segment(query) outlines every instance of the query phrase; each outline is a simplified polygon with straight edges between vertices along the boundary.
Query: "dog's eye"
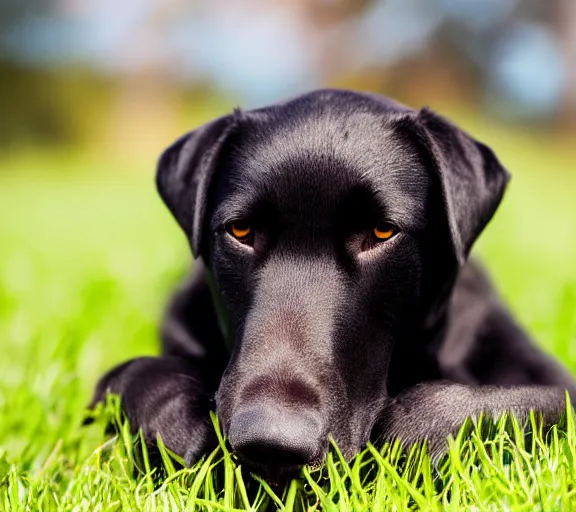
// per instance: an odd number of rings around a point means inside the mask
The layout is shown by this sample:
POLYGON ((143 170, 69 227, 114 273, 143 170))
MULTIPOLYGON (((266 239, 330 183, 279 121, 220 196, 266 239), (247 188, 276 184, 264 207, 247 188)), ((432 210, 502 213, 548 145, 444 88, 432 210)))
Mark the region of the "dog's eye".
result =
POLYGON ((235 221, 228 224, 227 229, 230 234, 237 239, 242 242, 246 242, 252 232, 252 230, 248 222, 239 220, 240 221, 235 221))
POLYGON ((386 241, 393 237, 397 232, 397 228, 391 224, 386 222, 382 222, 377 225, 374 229, 374 234, 377 239, 381 241, 386 241))

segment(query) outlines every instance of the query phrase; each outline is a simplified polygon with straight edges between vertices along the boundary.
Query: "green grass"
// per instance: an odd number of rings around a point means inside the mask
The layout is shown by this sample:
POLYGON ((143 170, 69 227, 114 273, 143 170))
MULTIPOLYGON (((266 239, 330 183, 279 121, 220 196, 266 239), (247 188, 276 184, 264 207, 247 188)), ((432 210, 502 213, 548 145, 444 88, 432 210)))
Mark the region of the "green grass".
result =
MULTIPOLYGON (((152 168, 114 166, 70 157, 33 155, 1 164, 0 182, 0 510, 232 510, 284 503, 286 509, 363 510, 402 510, 406 508, 438 510, 568 510, 576 508, 576 431, 571 423, 564 428, 568 433, 553 431, 545 444, 538 432, 527 440, 511 425, 502 425, 487 443, 476 435, 453 445, 449 459, 435 468, 421 450, 402 455, 396 447, 386 447, 381 453, 371 448, 347 465, 333 448, 323 473, 306 471, 286 489, 271 489, 236 467, 234 457, 220 448, 195 467, 179 471, 168 466, 166 479, 146 471, 146 459, 125 429, 118 439, 105 439, 101 421, 85 429, 79 427, 95 381, 110 366, 133 356, 157 353, 157 325, 163 303, 190 262, 187 244, 158 198, 152 184, 152 168)), ((514 176, 501 210, 483 237, 478 250, 492 273, 505 300, 546 351, 555 354, 576 374, 576 214, 574 204, 576 189, 576 153, 532 136, 508 133, 478 122, 475 132, 493 145, 514 176)))

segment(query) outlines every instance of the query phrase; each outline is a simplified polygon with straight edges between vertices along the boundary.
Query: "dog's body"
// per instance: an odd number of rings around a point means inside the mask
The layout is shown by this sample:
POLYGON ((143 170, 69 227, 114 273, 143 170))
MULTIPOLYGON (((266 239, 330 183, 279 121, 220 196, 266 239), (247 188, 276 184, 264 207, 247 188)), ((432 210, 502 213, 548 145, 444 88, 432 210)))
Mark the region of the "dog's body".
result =
POLYGON ((330 434, 348 457, 368 442, 398 437, 407 443, 426 438, 437 451, 465 420, 483 412, 495 417, 508 410, 525 417, 531 409, 542 413, 547 422, 556 421, 565 409, 565 389, 576 397, 576 385, 568 373, 530 341, 499 301, 478 265, 466 261, 472 244, 496 210, 509 177, 490 150, 448 122, 426 110, 417 112, 380 96, 329 90, 315 92, 272 107, 223 117, 183 137, 164 153, 157 172, 160 193, 188 237, 197 260, 193 273, 170 303, 162 330, 162 357, 136 359, 113 370, 100 380, 93 402, 100 401, 108 390, 118 393, 134 428, 142 428, 151 444, 160 433, 166 445, 190 463, 215 445, 208 414, 214 405, 233 449, 249 463, 265 470, 281 470, 323 460, 330 434))

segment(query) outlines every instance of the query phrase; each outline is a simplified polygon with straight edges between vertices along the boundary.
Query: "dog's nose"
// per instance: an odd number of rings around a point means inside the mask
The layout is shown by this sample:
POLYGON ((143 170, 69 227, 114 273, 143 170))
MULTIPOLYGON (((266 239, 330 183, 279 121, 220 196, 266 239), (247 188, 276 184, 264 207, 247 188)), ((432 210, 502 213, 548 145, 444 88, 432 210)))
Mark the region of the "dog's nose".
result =
POLYGON ((255 463, 278 466, 298 466, 318 460, 322 455, 322 440, 320 423, 312 412, 297 412, 282 408, 270 408, 262 406, 253 406, 237 412, 231 420, 228 436, 229 441, 234 451, 240 455, 255 463))

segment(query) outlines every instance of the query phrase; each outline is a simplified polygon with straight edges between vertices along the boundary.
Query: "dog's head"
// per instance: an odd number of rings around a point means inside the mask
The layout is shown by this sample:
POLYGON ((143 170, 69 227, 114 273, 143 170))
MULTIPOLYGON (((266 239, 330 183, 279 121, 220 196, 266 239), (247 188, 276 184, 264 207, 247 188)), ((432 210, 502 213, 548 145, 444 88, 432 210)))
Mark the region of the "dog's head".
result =
POLYGON ((236 111, 182 137, 161 156, 157 178, 160 194, 187 235, 195 256, 204 258, 231 355, 217 395, 218 414, 233 449, 253 463, 279 467, 293 467, 323 459, 330 434, 347 456, 353 454, 366 442, 387 398, 387 373, 393 346, 411 343, 442 314, 447 292, 477 237, 492 216, 502 196, 508 175, 490 150, 447 121, 427 110, 414 111, 382 97, 351 92, 324 90, 305 95, 288 102, 249 112, 236 111))

